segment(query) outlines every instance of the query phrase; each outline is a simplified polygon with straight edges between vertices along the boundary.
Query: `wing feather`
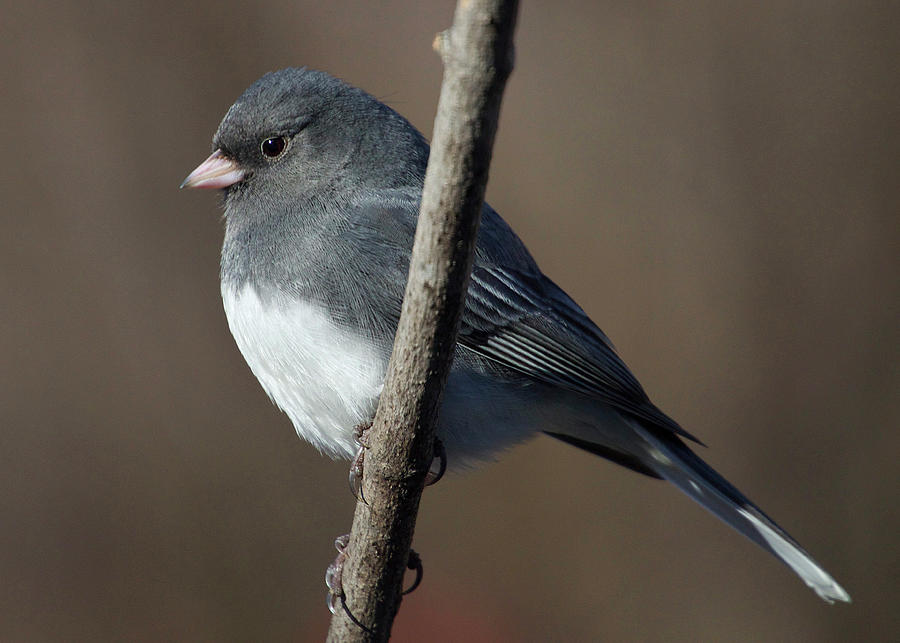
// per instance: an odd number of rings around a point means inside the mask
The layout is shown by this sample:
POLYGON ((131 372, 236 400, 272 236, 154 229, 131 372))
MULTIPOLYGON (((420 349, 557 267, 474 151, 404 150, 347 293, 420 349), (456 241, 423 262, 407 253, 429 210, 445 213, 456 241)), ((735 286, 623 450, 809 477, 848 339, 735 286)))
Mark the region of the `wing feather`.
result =
POLYGON ((575 303, 543 275, 516 271, 498 266, 476 265, 472 273, 459 339, 462 347, 528 377, 598 399, 635 417, 699 443, 699 441, 653 405, 636 379, 618 356, 607 338, 575 303))

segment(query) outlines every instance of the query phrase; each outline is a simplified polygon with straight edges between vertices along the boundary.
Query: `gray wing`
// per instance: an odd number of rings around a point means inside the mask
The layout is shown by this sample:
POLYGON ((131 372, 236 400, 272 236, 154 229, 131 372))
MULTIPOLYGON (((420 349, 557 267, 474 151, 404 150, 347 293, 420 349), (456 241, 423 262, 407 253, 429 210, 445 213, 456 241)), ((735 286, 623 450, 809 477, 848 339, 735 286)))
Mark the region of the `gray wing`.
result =
MULTIPOLYGON (((543 275, 522 242, 494 210, 485 204, 476 249, 476 254, 458 340, 460 350, 476 354, 498 366, 535 380, 592 397, 653 426, 698 442, 674 421, 652 404, 636 379, 615 352, 610 341, 566 293, 543 275)), ((363 263, 375 268, 358 287, 369 289, 377 287, 380 292, 378 319, 388 319, 396 329, 408 267, 408 249, 412 245, 418 202, 410 193, 395 191, 383 196, 378 204, 366 203, 354 216, 355 230, 341 232, 344 243, 348 236, 360 235, 370 243, 354 243, 354 247, 365 247, 373 253, 363 263), (407 257, 403 262, 387 262, 386 257, 407 257), (372 238, 379 239, 379 244, 371 244, 372 238)))
POLYGON ((542 275, 501 266, 481 264, 473 269, 458 342, 463 348, 534 379, 595 398, 623 412, 694 441, 700 442, 653 405, 636 379, 615 352, 607 338, 575 303, 551 281, 542 275))

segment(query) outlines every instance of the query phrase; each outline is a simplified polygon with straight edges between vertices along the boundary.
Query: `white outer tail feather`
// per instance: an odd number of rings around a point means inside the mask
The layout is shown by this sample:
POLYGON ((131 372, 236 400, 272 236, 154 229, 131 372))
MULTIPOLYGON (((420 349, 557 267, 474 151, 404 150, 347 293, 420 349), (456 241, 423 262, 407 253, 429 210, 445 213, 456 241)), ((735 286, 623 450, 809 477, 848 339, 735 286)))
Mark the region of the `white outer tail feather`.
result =
POLYGON ((776 555, 790 567, 819 596, 828 603, 836 601, 851 602, 850 596, 828 573, 803 551, 798 549, 763 522, 745 509, 737 508, 738 512, 746 518, 767 542, 776 555))
POLYGON ((676 485, 679 489, 736 530, 773 554, 789 567, 820 597, 828 603, 837 601, 852 602, 849 594, 794 540, 723 478, 707 465, 676 437, 671 441, 659 438, 636 422, 630 422, 633 428, 649 443, 653 469, 662 477, 676 485))

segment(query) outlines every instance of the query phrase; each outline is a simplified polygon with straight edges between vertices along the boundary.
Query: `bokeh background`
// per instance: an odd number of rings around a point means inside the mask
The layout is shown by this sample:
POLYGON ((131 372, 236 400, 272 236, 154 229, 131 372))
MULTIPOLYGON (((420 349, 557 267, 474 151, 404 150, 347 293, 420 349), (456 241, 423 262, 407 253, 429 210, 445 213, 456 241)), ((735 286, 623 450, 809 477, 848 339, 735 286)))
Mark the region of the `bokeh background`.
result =
MULTIPOLYGON (((516 70, 507 88, 488 197, 530 246, 542 267, 603 326, 656 402, 711 446, 703 454, 798 538, 851 591, 854 605, 827 607, 783 567, 670 488, 543 437, 481 469, 453 476, 425 493, 415 544, 426 562, 425 585, 403 602, 395 640, 824 641, 895 640, 900 633, 898 477, 900 244, 900 4, 848 1, 691 2, 522 2, 516 70)), ((2 213, 0 271, 0 641, 303 641, 320 639, 327 626, 323 579, 335 535, 348 531, 352 510, 344 463, 331 462, 300 441, 254 380, 228 334, 219 296, 217 266, 222 227, 218 195, 178 191, 179 181, 209 153, 211 136, 230 103, 261 73, 294 64, 321 68, 369 90, 430 133, 442 72, 430 41, 452 21, 452 2, 7 2, 0 9, 0 105, 2 213)))

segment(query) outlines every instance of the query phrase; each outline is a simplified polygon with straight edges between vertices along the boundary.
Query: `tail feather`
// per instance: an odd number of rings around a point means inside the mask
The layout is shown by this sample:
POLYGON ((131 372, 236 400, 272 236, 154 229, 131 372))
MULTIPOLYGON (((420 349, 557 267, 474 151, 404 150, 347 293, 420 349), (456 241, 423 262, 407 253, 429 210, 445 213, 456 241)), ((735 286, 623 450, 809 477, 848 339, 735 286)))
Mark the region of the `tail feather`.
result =
POLYGON ((849 595, 796 541, 732 485, 708 465, 676 437, 658 434, 652 430, 634 423, 634 429, 650 444, 651 468, 663 478, 671 482, 693 499, 736 530, 778 558, 795 572, 804 582, 824 600, 830 603, 837 601, 851 602, 849 595))

